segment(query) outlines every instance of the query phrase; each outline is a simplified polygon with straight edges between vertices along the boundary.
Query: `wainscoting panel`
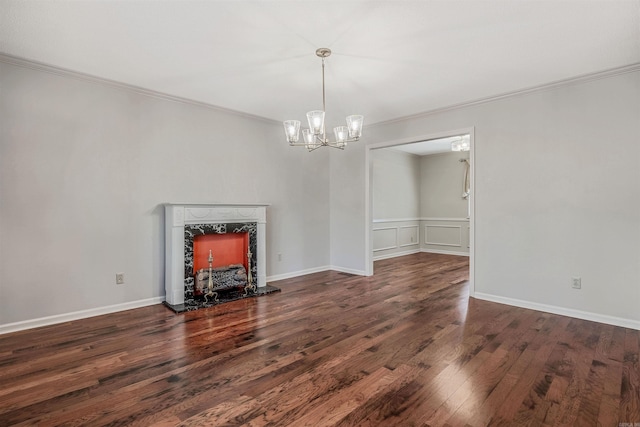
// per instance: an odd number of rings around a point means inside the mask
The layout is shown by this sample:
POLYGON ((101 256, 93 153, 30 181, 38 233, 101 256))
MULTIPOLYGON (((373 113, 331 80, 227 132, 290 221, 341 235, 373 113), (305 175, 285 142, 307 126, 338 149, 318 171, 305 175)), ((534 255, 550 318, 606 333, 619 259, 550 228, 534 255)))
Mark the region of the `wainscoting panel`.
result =
POLYGON ((469 219, 465 218, 421 218, 420 223, 423 233, 423 237, 420 247, 421 251, 428 252, 469 256, 470 247, 470 230, 469 219))
POLYGON ((372 236, 373 244, 374 260, 389 258, 420 252, 420 229, 419 218, 400 218, 398 219, 377 219, 373 221, 373 229, 372 236))
POLYGON ((425 244, 432 245, 462 247, 462 240, 461 227, 452 225, 425 225, 425 244))
POLYGON ((398 229, 395 227, 386 227, 384 228, 378 228, 373 230, 373 248, 374 252, 387 250, 390 249, 394 249, 398 247, 398 229))
POLYGON ((399 227, 399 246, 401 247, 410 246, 418 244, 419 240, 419 225, 410 225, 408 226, 403 226, 399 227))

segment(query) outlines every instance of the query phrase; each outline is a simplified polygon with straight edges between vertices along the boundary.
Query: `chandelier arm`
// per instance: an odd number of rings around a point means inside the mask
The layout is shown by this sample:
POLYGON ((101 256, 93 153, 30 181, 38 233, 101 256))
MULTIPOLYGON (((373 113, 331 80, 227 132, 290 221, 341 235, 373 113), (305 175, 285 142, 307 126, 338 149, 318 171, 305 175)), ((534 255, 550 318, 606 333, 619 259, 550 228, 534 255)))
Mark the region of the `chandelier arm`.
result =
POLYGON ((329 142, 327 138, 326 137, 326 133, 323 133, 321 138, 320 135, 314 135, 317 142, 321 144, 325 144, 329 142))

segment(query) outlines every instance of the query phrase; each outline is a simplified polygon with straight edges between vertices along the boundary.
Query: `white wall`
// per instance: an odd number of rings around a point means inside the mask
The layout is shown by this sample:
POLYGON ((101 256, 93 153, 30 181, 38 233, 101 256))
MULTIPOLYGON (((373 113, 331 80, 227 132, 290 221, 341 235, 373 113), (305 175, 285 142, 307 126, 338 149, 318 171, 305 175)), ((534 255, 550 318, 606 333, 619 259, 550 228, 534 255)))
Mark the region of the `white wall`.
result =
POLYGON ((329 265, 329 154, 322 149, 310 156, 305 150, 289 148, 284 140, 280 124, 246 117, 224 111, 143 95, 126 89, 0 62, 0 259, 0 327, 7 324, 160 297, 164 295, 164 239, 162 202, 271 203, 267 211, 267 276, 280 275, 329 265), (115 286, 115 272, 125 272, 125 285, 115 286), (282 253, 282 261, 277 262, 276 253, 282 253))
MULTIPOLYGON (((366 128, 364 141, 369 144, 408 139, 464 128, 475 127, 475 289, 477 296, 542 308, 640 328, 640 195, 638 163, 640 152, 640 72, 634 72, 560 86, 483 103, 366 128), (582 290, 573 290, 570 286, 572 276, 582 276, 582 290)), ((331 240, 332 262, 356 270, 365 270, 366 227, 356 224, 365 219, 365 149, 361 146, 342 157, 331 155, 332 200, 342 202, 331 206, 331 240), (334 257, 334 252, 343 253, 342 244, 355 254, 343 259, 334 257), (343 188, 333 183, 350 182, 343 188)))

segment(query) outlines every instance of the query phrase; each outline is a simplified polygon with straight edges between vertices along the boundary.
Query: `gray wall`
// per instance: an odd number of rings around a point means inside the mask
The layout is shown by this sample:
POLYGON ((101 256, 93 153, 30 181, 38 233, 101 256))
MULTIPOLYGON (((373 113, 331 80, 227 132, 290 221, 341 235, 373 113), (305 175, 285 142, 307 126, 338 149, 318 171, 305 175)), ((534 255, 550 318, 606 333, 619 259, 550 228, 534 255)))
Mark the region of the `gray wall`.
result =
POLYGON ((391 149, 383 149, 372 152, 373 170, 373 219, 383 219, 416 218, 420 216, 421 180, 420 157, 415 155, 391 149))
MULTIPOLYGON (((405 140, 474 126, 475 164, 475 290, 480 295, 561 308, 569 313, 621 320, 640 328, 640 215, 640 169, 637 165, 640 157, 640 71, 630 73, 564 85, 483 103, 366 128, 365 139, 368 144, 405 140), (579 291, 570 288, 571 276, 582 276, 583 287, 579 291)), ((331 232, 332 262, 342 261, 345 267, 365 272, 365 227, 359 226, 366 218, 365 177, 365 147, 353 144, 345 156, 331 155, 331 182, 350 182, 349 186, 332 185, 331 232), (351 253, 350 257, 334 258, 334 248, 351 253)))
POLYGON ((462 198, 464 164, 458 160, 469 158, 469 152, 447 152, 420 157, 420 217, 437 218, 466 218, 468 214, 467 200, 462 198))
POLYGON ((420 173, 420 156, 392 149, 381 149, 373 151, 372 155, 373 217, 373 231, 372 235, 374 256, 378 259, 418 252, 420 243, 419 232, 419 216, 421 188, 420 173))
POLYGON ((462 198, 464 170, 465 164, 460 162, 460 159, 469 159, 469 152, 447 152, 422 157, 420 162, 421 184, 420 212, 421 214, 420 229, 422 233, 421 246, 422 251, 450 254, 463 255, 469 254, 470 234, 470 226, 468 218, 469 207, 468 200, 462 198))
POLYGON ((143 95, 126 89, 0 62, 0 266, 0 325, 164 296, 164 242, 162 202, 269 203, 267 231, 267 275, 272 276, 329 266, 329 153, 320 149, 312 155, 303 150, 289 148, 282 135, 281 124, 244 117, 224 111, 143 95), (115 272, 125 272, 125 285, 115 285, 115 272), (277 261, 276 253, 282 253, 282 261, 277 261))

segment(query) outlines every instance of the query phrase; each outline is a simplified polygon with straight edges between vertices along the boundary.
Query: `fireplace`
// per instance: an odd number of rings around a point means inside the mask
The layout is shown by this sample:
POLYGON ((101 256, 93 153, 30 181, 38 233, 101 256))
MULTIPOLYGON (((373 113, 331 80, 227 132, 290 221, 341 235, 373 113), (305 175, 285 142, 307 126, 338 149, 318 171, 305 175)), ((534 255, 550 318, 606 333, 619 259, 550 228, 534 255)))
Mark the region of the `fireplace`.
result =
MULTIPOLYGON (((166 305, 177 312, 193 310, 217 303, 249 296, 261 295, 279 290, 266 285, 266 205, 177 204, 165 204, 165 277, 166 305), (219 299, 216 291, 215 300, 202 298, 201 289, 196 286, 198 272, 212 278, 221 269, 230 269, 235 274, 242 270, 255 287, 245 287, 243 293, 233 292, 225 293, 223 298, 219 299), (212 266, 216 272, 210 275, 212 266)), ((215 290, 228 290, 217 282, 215 290)))

